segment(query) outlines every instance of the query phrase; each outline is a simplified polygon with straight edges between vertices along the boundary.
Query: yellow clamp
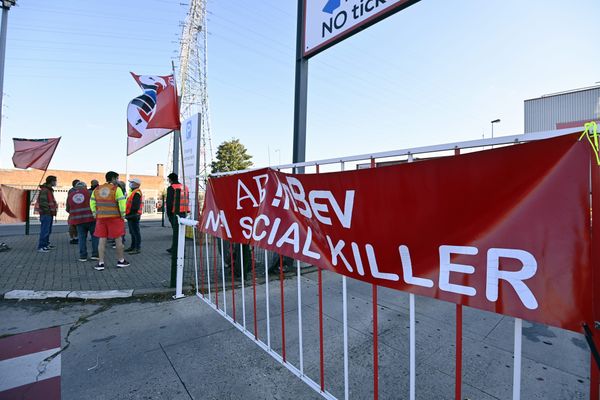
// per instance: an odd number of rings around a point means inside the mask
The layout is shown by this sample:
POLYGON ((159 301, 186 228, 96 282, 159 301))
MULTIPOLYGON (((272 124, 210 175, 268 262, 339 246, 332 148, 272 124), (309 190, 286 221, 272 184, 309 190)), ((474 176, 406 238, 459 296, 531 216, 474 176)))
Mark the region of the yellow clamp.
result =
POLYGON ((594 152, 596 158, 597 164, 600 166, 599 144, 597 123, 593 121, 584 124, 584 131, 580 137, 579 141, 585 136, 586 136, 594 152))

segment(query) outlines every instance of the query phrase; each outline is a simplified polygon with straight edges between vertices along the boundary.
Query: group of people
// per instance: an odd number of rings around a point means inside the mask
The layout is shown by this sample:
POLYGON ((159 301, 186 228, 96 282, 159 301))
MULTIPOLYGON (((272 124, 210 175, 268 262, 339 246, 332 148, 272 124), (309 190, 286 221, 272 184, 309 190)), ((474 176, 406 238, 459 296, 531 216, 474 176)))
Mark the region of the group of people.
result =
MULTIPOLYGON (((140 179, 136 178, 129 180, 130 191, 128 196, 124 182, 120 181, 118 173, 110 171, 105 174, 106 182, 101 185, 95 180, 91 181, 92 185, 88 190, 85 182, 78 180, 73 181, 73 186, 69 191, 65 210, 69 213, 68 222, 71 234, 71 243, 79 245, 79 261, 88 261, 87 242, 88 232, 91 237, 92 250, 90 259, 98 262, 93 269, 100 271, 105 269, 105 250, 107 239, 115 240, 114 246, 117 254, 117 268, 123 268, 131 265, 124 257, 124 253, 133 254, 139 254, 141 249, 141 235, 139 223, 143 209, 143 195, 140 189, 141 183, 140 179), (132 243, 129 248, 124 249, 124 242, 125 230, 124 220, 127 220, 132 243)), ((54 218, 57 212, 58 205, 54 197, 54 188, 57 184, 57 177, 48 175, 44 184, 40 186, 40 190, 35 206, 35 210, 40 216, 41 225, 38 246, 38 252, 45 253, 50 251, 55 247, 49 242, 54 218)))

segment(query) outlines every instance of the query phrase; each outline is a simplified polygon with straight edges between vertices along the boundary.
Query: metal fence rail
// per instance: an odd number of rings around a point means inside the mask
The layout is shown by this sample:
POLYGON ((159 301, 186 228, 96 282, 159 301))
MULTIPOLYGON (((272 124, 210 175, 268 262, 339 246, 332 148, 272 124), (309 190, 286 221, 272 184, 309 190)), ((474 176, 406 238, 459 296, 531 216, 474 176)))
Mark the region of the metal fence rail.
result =
MULTIPOLYGON (((244 245, 226 242, 215 237, 194 231, 194 265, 196 276, 196 295, 229 321, 239 330, 310 387, 327 399, 338 398, 330 392, 325 376, 323 286, 323 270, 317 269, 319 359, 318 377, 309 377, 305 369, 303 333, 306 321, 302 313, 303 298, 302 293, 302 271, 304 267, 296 259, 295 266, 297 314, 297 344, 298 348, 297 363, 290 362, 289 343, 286 339, 285 288, 284 258, 279 254, 279 291, 270 292, 269 281, 273 274, 269 267, 271 258, 266 250, 253 246, 250 251, 249 271, 245 271, 244 254, 244 245), (274 344, 271 339, 272 321, 270 317, 271 300, 280 297, 278 306, 281 314, 280 329, 281 344, 274 344), (264 335, 261 329, 258 313, 257 293, 264 289, 264 335), (236 281, 234 274, 236 262, 240 263, 240 278, 236 281), (231 270, 229 286, 226 281, 226 263, 231 270), (241 304, 236 303, 236 291, 241 291, 241 304), (262 289, 257 282, 263 279, 265 283, 262 289), (245 304, 248 296, 252 304, 245 304), (249 289, 251 296, 245 295, 249 289), (252 282, 247 287, 246 281, 252 282)), ((456 155, 466 150, 475 151, 491 146, 508 145, 573 133, 581 129, 563 130, 425 147, 373 154, 279 166, 274 169, 283 170, 312 169, 312 173, 320 173, 323 166, 327 166, 328 170, 342 171, 352 165, 357 168, 362 168, 366 162, 371 169, 377 167, 379 161, 414 162, 418 156, 430 157, 456 155)), ((343 345, 343 399, 350 398, 349 364, 348 279, 342 275, 342 312, 341 316, 343 345)), ((455 390, 454 397, 462 400, 463 374, 463 306, 455 305, 455 390)), ((373 398, 377 399, 379 395, 379 355, 378 285, 371 285, 372 314, 373 388, 373 398)), ((409 294, 409 399, 414 400, 416 396, 416 339, 415 294, 409 294)), ((521 399, 522 333, 522 320, 514 317, 514 360, 512 368, 512 399, 521 399)))

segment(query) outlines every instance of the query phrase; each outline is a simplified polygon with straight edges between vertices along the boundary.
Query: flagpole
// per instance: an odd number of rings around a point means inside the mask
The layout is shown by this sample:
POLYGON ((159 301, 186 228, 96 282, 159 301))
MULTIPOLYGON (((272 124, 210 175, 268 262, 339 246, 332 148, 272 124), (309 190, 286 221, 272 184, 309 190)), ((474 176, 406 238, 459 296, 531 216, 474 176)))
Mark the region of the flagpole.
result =
POLYGON ((47 167, 44 171, 43 169, 43 173, 36 187, 34 188, 37 190, 39 190, 39 188, 41 185, 41 183, 45 176, 47 172, 47 167))
POLYGON ((125 173, 126 177, 126 182, 129 182, 129 178, 130 178, 129 174, 128 165, 128 157, 130 156, 126 155, 126 169, 125 173))
POLYGON ((49 165, 49 164, 52 159, 59 144, 62 137, 59 137, 56 146, 54 146, 54 149, 51 156, 50 155, 50 160, 47 165, 45 169, 43 170, 44 172, 38 183, 38 186, 37 184, 36 189, 39 189, 39 187, 47 172, 49 165))
MULTIPOLYGON (((38 184, 38 189, 41 184, 42 179, 44 178, 46 174, 50 163, 52 159, 59 144, 62 137, 59 137, 56 146, 55 146, 49 161, 47 165, 43 175, 38 184)), ((54 216, 54 220, 56 220, 56 216, 54 216)), ((29 207, 30 209, 30 204, 29 207)), ((29 213, 29 210, 28 211, 29 213)))
POLYGON ((129 176, 128 163, 129 151, 128 153, 129 141, 129 136, 127 136, 126 147, 126 172, 125 170, 127 182, 129 181, 129 176))
MULTIPOLYGON (((184 156, 182 140, 181 135, 181 129, 179 135, 175 135, 176 140, 178 138, 181 163, 182 181, 181 183, 183 187, 183 191, 182 195, 185 195, 186 182, 185 177, 184 160, 184 156)), ((172 60, 172 70, 174 86, 175 94, 177 94, 177 88, 175 70, 174 63, 172 60)), ((178 112, 180 113, 181 106, 180 105, 180 97, 176 96, 178 108, 178 112)), ((177 146, 176 142, 173 146, 177 146)), ((188 201, 189 203, 189 198, 188 201)))

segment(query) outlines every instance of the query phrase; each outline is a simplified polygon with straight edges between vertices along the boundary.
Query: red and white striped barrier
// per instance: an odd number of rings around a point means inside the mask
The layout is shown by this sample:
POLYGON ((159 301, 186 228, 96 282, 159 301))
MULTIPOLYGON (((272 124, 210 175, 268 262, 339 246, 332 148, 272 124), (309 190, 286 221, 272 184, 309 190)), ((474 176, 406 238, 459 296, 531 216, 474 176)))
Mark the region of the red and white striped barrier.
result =
POLYGON ((0 339, 0 399, 7 400, 11 399, 30 400, 36 399, 55 400, 61 400, 61 354, 54 356, 61 348, 60 326, 15 335, 0 339))

